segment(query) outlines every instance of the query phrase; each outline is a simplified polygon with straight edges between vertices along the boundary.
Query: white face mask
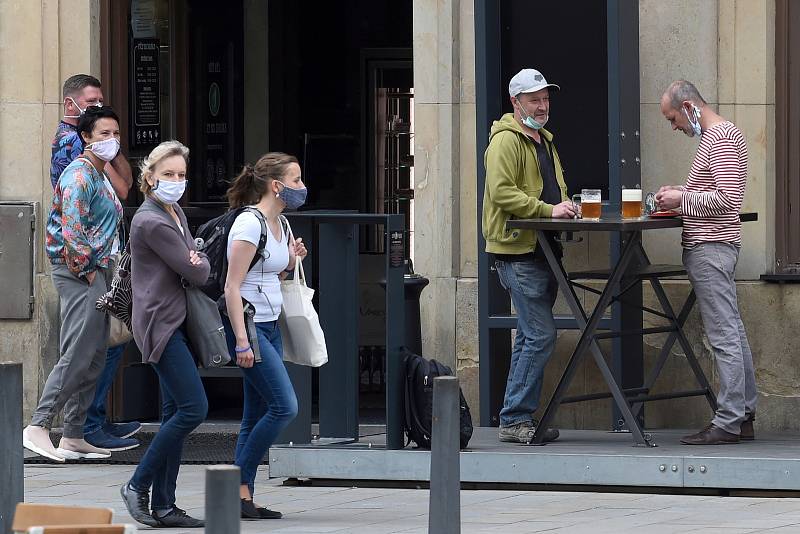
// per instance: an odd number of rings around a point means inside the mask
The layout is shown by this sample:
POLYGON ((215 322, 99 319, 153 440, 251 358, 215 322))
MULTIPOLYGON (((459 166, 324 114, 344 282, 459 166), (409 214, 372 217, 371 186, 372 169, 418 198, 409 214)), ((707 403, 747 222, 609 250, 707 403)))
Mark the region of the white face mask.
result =
POLYGON ((702 136, 702 129, 699 120, 700 120, 701 112, 693 103, 692 106, 692 116, 686 110, 686 108, 682 108, 688 120, 690 126, 692 130, 690 137, 698 136, 702 136))
POLYGON ((539 130, 544 127, 547 122, 549 118, 549 114, 545 116, 545 118, 542 122, 536 121, 532 115, 529 115, 527 111, 522 107, 521 103, 517 100, 520 112, 520 115, 524 114, 525 116, 523 119, 523 124, 534 130, 539 130))
POLYGON ((103 103, 101 102, 92 103, 87 105, 87 108, 83 109, 78 105, 74 98, 70 97, 66 97, 72 101, 76 108, 80 111, 80 115, 64 115, 64 118, 78 118, 91 106, 99 107, 103 107, 103 103))
POLYGON ((114 137, 112 137, 104 140, 92 143, 86 146, 86 150, 90 151, 102 160, 108 162, 114 159, 120 151, 120 141, 114 137))
POLYGON ((184 180, 176 182, 161 180, 157 180, 155 185, 152 190, 152 193, 157 199, 166 204, 172 204, 178 202, 185 192, 188 180, 184 180))

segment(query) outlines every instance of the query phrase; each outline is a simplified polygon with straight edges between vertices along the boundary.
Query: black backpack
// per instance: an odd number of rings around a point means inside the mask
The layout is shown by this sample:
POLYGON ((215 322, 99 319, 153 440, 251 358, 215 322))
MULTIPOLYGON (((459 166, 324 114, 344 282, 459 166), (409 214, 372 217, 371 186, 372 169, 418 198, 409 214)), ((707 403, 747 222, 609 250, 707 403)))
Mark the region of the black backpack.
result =
MULTIPOLYGON (((199 288, 212 299, 218 300, 224 293, 228 265, 227 258, 227 246, 229 233, 238 215, 245 211, 255 214, 261 224, 261 232, 256 254, 251 261, 248 271, 254 266, 263 255, 267 240, 268 227, 264 215, 256 208, 247 206, 230 210, 222 215, 208 221, 200 226, 195 234, 197 249, 207 255, 211 268, 207 282, 199 288)), ((282 215, 280 219, 284 232, 288 233, 288 223, 282 215)))
MULTIPOLYGON (((434 359, 428 360, 405 349, 404 356, 405 375, 404 379, 405 389, 405 413, 404 428, 409 441, 414 441, 419 448, 430 449, 431 445, 431 430, 433 406, 433 379, 438 376, 453 376, 452 370, 434 359)), ((460 449, 466 448, 473 433, 473 426, 470 410, 460 389, 459 393, 460 399, 460 449)))

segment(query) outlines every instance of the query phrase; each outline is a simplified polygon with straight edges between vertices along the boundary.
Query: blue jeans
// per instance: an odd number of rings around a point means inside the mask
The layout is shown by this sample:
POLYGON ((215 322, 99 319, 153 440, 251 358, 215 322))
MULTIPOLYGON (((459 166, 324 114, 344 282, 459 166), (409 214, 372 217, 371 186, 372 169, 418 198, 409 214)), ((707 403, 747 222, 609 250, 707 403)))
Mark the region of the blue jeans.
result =
MULTIPOLYGON (((297 416, 298 404, 293 387, 282 359, 282 340, 277 321, 256 324, 261 362, 256 363, 250 368, 242 368, 244 401, 242 421, 236 446, 235 463, 241 469, 241 484, 248 485, 252 497, 257 469, 268 450, 279 434, 297 416)), ((223 317, 230 352, 235 359, 235 337, 228 318, 223 317)))
POLYGON ((106 404, 107 396, 112 384, 127 343, 107 349, 105 366, 96 384, 95 397, 87 412, 86 421, 84 425, 84 434, 90 434, 100 429, 106 421, 106 404))
POLYGON ((503 407, 500 413, 500 426, 506 426, 532 421, 534 413, 539 406, 544 368, 553 351, 557 334, 552 310, 557 294, 557 284, 549 265, 543 261, 521 261, 509 262, 497 260, 495 264, 502 286, 509 291, 518 319, 516 333, 507 382, 503 407))
POLYGON ((184 440, 191 432, 205 420, 208 408, 205 392, 183 330, 179 328, 171 336, 158 363, 151 364, 158 375, 162 399, 162 419, 161 426, 138 466, 130 482, 137 490, 146 490, 152 486, 152 510, 169 510, 175 503, 175 494, 176 484, 184 440))

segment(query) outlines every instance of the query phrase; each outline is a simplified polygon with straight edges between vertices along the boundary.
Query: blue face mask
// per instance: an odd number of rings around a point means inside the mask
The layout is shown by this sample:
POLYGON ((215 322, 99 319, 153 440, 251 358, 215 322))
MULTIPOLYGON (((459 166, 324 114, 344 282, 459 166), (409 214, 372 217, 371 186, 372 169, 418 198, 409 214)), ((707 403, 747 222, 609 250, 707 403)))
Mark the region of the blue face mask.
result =
POLYGON ((287 210, 296 210, 305 203, 307 196, 307 188, 305 187, 295 189, 287 186, 281 182, 278 182, 283 186, 277 197, 284 202, 287 210))
POLYGON ((522 122, 526 126, 530 128, 535 130, 539 130, 545 126, 547 119, 541 123, 535 120, 532 116, 527 113, 521 105, 519 106, 520 113, 525 115, 522 122))
POLYGON ((702 136, 702 129, 700 125, 699 121, 701 114, 699 108, 692 103, 692 117, 686 110, 686 108, 682 108, 685 114, 692 129, 693 135, 691 136, 702 136))

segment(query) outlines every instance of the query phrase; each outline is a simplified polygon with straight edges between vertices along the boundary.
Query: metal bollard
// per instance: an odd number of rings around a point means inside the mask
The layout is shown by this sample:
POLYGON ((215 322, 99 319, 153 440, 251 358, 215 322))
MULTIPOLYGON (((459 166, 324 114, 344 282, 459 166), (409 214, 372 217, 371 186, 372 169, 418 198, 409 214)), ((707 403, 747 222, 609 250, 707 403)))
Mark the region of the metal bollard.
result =
POLYGON ((10 534, 16 505, 24 500, 24 483, 22 435, 22 401, 23 397, 22 374, 22 363, 0 362, 0 452, 0 479, 3 485, 3 489, 0 493, 0 534, 10 534))
POLYGON ((240 470, 238 466, 221 465, 208 467, 206 471, 205 506, 205 534, 238 534, 240 530, 241 507, 239 494, 240 482, 240 470))
POLYGON ((434 377, 433 386, 433 408, 431 448, 429 519, 429 533, 444 534, 460 534, 460 434, 459 381, 455 376, 434 377))

